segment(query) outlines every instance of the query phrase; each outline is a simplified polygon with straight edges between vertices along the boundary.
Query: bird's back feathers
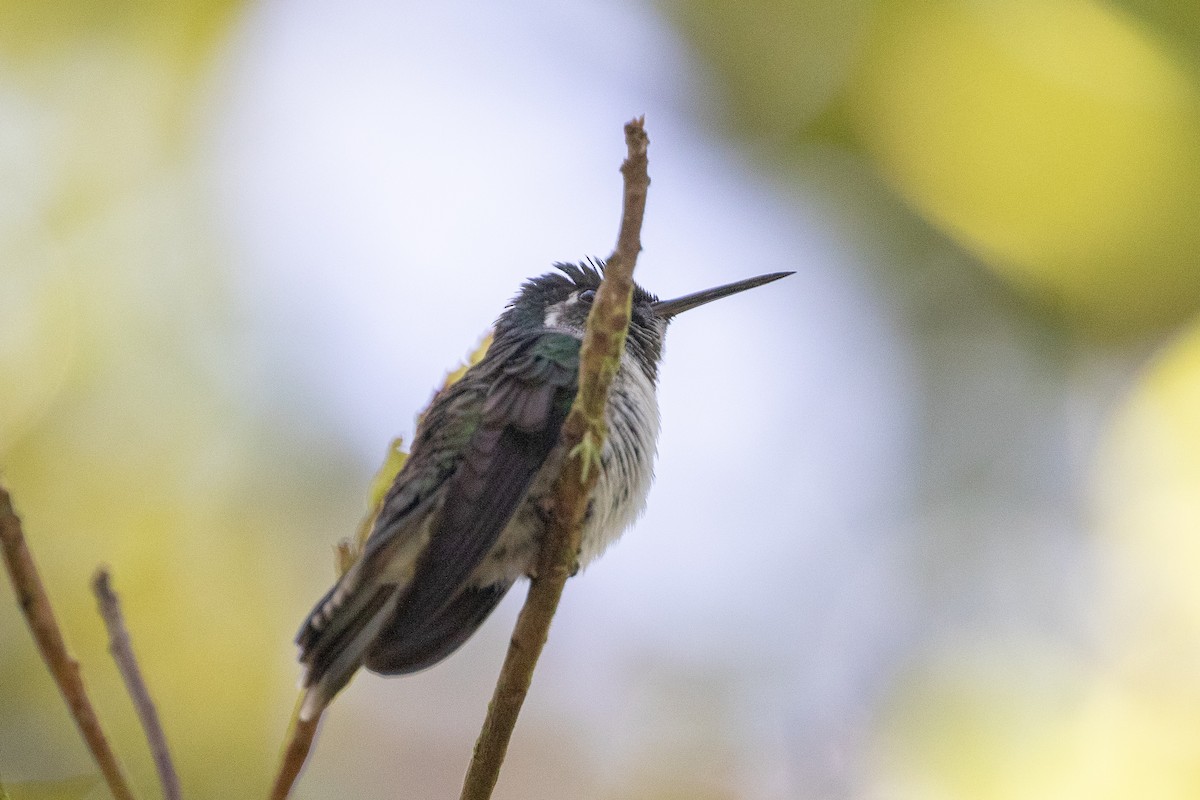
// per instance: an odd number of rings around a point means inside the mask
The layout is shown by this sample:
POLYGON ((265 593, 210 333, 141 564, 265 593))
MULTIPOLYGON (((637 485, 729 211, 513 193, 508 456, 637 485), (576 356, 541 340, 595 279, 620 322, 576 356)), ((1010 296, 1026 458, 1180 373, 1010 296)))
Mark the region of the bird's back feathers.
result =
POLYGON ((559 431, 576 393, 579 340, 564 333, 544 332, 495 342, 483 360, 435 400, 419 428, 410 457, 393 484, 361 558, 313 610, 297 637, 308 693, 302 712, 307 719, 316 715, 364 663, 383 672, 409 672, 429 666, 455 650, 478 627, 511 586, 511 580, 492 585, 473 586, 471 576, 498 541, 558 441, 559 431))

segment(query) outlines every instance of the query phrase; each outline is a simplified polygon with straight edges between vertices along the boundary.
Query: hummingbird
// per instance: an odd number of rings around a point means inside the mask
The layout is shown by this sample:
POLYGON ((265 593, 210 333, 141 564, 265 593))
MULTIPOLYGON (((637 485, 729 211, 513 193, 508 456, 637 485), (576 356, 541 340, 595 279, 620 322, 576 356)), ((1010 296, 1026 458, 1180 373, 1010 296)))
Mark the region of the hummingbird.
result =
MULTIPOLYGON (((518 579, 534 574, 548 511, 549 494, 566 457, 558 436, 577 392, 580 353, 587 317, 602 280, 603 261, 593 258, 579 264, 555 263, 556 270, 526 281, 495 323, 492 343, 482 359, 435 398, 417 426, 410 454, 385 496, 360 557, 313 608, 296 637, 304 670, 302 720, 314 719, 362 666, 381 675, 409 674, 430 667, 450 655, 476 631, 518 579)), ((608 437, 601 452, 598 481, 585 513, 576 570, 589 564, 625 531, 643 510, 652 480, 660 422, 656 393, 667 325, 680 313, 793 274, 779 271, 663 301, 635 284, 625 351, 611 386, 606 412, 608 437)))

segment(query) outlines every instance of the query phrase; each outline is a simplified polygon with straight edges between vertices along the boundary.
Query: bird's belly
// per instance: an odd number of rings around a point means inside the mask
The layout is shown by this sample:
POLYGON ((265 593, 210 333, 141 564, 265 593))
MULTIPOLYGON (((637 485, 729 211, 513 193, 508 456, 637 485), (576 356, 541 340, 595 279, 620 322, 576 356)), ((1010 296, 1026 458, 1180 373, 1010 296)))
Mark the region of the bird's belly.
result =
MULTIPOLYGON (((640 370, 621 369, 610 396, 607 418, 609 433, 601 458, 601 470, 583 525, 579 563, 581 569, 605 551, 642 513, 652 481, 659 422, 654 386, 640 370)), ((545 526, 546 500, 561 469, 562 453, 556 450, 539 472, 519 509, 473 577, 472 583, 479 586, 512 581, 533 572, 545 526)))

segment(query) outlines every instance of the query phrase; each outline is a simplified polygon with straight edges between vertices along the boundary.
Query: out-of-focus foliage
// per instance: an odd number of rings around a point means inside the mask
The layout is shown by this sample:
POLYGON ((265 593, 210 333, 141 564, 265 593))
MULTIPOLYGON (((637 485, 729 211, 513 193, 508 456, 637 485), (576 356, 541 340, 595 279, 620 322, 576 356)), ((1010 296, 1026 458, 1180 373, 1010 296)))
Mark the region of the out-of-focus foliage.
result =
POLYGON ((57 781, 37 781, 0 785, 0 800, 86 800, 92 797, 107 796, 104 789, 100 788, 101 780, 96 774, 57 781))
POLYGON ((855 132, 895 187, 917 210, 1038 301, 1060 307, 1103 333, 1122 334, 1173 323, 1200 307, 1199 229, 1194 222, 1200 203, 1200 107, 1192 78, 1144 25, 1101 4, 1070 0, 1012 0, 1000 3, 946 2, 887 2, 879 8, 865 53, 848 95, 855 132))
POLYGON ((730 124, 743 132, 784 139, 795 137, 819 115, 842 89, 861 49, 872 0, 808 0, 799 3, 786 0, 749 0, 735 3, 728 0, 672 1, 665 4, 691 43, 707 56, 714 69, 730 124))
MULTIPOLYGON (((986 486, 995 465, 1014 458, 1020 465, 1015 481, 1048 485, 1061 492, 1056 505, 1079 518, 1083 536, 1061 581, 1088 585, 1068 642, 1038 636, 1031 620, 978 621, 975 631, 930 635, 942 650, 915 652, 906 677, 893 684, 864 775, 865 796, 884 798, 1187 798, 1200 796, 1200 741, 1194 722, 1200 715, 1200 353, 1200 71, 1200 5, 1187 0, 1111 3, 1088 0, 885 0, 851 3, 762 1, 664 4, 715 71, 728 127, 758 146, 764 161, 822 163, 823 153, 846 150, 864 158, 913 212, 972 257, 953 260, 960 269, 986 269, 1013 290, 1002 303, 1022 321, 1035 350, 1073 339, 1080 346, 1053 365, 1058 374, 1033 392, 1062 393, 1051 409, 1071 408, 1065 437, 1084 452, 1039 463, 1030 442, 996 441, 981 474, 962 477, 962 487, 986 486), (1165 340, 1172 342, 1147 370, 1138 367, 1139 354, 1165 340), (1109 375, 1104 386, 1082 387, 1098 373, 1109 375), (1117 353, 1113 341, 1137 344, 1117 353)), ((951 302, 979 327, 990 303, 980 281, 930 282, 918 271, 917 282, 941 311, 951 302)), ((946 329, 926 329, 933 374, 970 381, 972 369, 951 361, 958 347, 935 346, 946 329)), ((1002 558, 1021 558, 1024 517, 1012 506, 1002 510, 1011 528, 1002 558)), ((954 423, 932 380, 929 401, 932 435, 954 423)), ((930 491, 947 507, 967 509, 980 500, 941 484, 930 491)), ((895 261, 881 270, 910 270, 922 261, 895 238, 895 261)), ((990 588, 966 577, 963 592, 936 602, 951 606, 990 588)), ((972 543, 985 532, 969 526, 982 515, 962 512, 961 542, 972 543)), ((1006 410, 990 412, 972 427, 1002 430, 1006 410)), ((953 546, 928 558, 947 559, 951 571, 968 568, 953 546)), ((969 444, 942 438, 931 443, 951 451, 973 452, 969 444)), ((1017 341, 991 329, 992 344, 1017 341)))
POLYGON ((402 438, 396 438, 390 443, 384 462, 372 480, 368 496, 369 508, 376 509, 381 505, 392 482, 406 461, 408 454, 404 449, 404 443, 402 438))
MULTIPOLYGON (((1142 18, 1090 0, 882 0, 876 3, 780 2, 764 0, 746 4, 717 2, 668 6, 718 71, 734 126, 754 136, 787 137, 800 149, 809 135, 834 136, 865 150, 891 185, 914 209, 1042 307, 1059 312, 1092 334, 1110 338, 1163 329, 1200 308, 1199 229, 1194 223, 1200 204, 1200 105, 1193 62, 1179 42, 1200 43, 1196 26, 1171 27, 1169 36, 1142 18)), ((1195 3, 1156 3, 1151 21, 1169 25, 1178 16, 1195 21, 1195 3)))
POLYGON ((1065 655, 1071 650, 1056 642, 1003 641, 933 657, 897 688, 881 731, 872 772, 870 797, 969 797, 984 800, 1015 800, 1031 797, 1119 800, 1140 796, 1182 800, 1200 795, 1200 735, 1194 723, 1200 714, 1200 688, 1195 679, 1200 661, 1200 547, 1200 328, 1192 326, 1155 359, 1117 412, 1096 461, 1093 512, 1101 572, 1096 602, 1108 645, 1091 663, 1065 655))
MULTIPOLYGON (((128 0, 50 0, 31 4, 20 0, 4 0, 0 5, 0 18, 5 23, 0 30, 0 47, 9 59, 9 68, 33 73, 47 66, 41 59, 60 57, 85 49, 89 45, 112 44, 127 52, 137 51, 153 58, 162 71, 171 73, 174 78, 195 77, 211 65, 215 47, 221 44, 241 6, 237 0, 150 0, 143 2, 128 0)), ((188 94, 176 94, 180 109, 190 105, 188 94)))
POLYGON ((1200 667, 1200 430, 1200 325, 1192 325, 1158 356, 1116 415, 1100 458, 1093 497, 1104 548, 1117 574, 1125 576, 1122 598, 1148 615, 1141 625, 1126 632, 1162 671, 1176 673, 1175 679, 1189 683, 1200 667))
POLYGON ((372 480, 368 494, 367 511, 360 522, 356 536, 353 540, 346 538, 339 540, 336 546, 335 561, 336 572, 339 577, 343 576, 361 556, 377 516, 383 505, 387 492, 396 476, 403 467, 408 457, 402 436, 390 441, 384 461, 372 480))
MULTIPOLYGON (((229 310, 220 248, 214 245, 195 148, 207 76, 237 10, 236 2, 0 3, 0 401, 0 466, 98 710, 139 787, 155 785, 154 771, 135 716, 111 662, 87 581, 98 563, 111 564, 138 654, 178 758, 185 791, 195 797, 258 796, 266 783, 286 717, 294 679, 286 655, 296 610, 311 593, 287 554, 330 522, 321 486, 339 486, 328 445, 313 459, 314 436, 254 410, 255 381, 230 378, 251 368, 237 357, 238 323, 229 310)), ((16 781, 87 770, 87 755, 6 591, 0 615, 0 713, 6 733, 0 737, 0 770, 16 781)))
POLYGON ((886 745, 880 752, 870 797, 967 798, 974 800, 1021 800, 1034 797, 1062 800, 1121 800, 1138 797, 1184 800, 1200 794, 1200 776, 1195 767, 1200 757, 1200 736, 1193 723, 1200 705, 1182 702, 1173 691, 1122 675, 1104 674, 1089 678, 1053 662, 1022 665, 1020 653, 998 650, 979 657, 980 663, 954 662, 937 666, 905 691, 884 727, 886 745))

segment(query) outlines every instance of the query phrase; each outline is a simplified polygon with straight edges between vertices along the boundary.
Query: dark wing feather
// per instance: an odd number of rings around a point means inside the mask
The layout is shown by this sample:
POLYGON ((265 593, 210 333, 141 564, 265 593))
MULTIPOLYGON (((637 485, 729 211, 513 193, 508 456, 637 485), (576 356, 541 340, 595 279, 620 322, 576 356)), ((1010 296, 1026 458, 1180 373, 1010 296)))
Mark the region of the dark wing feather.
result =
POLYGON ((332 619, 336 624, 322 631, 307 622, 296 642, 304 652, 302 661, 307 667, 305 686, 310 685, 324 676, 331 670, 343 652, 371 623, 395 590, 395 586, 381 585, 372 588, 371 592, 358 592, 351 601, 339 608, 340 613, 332 619))
POLYGON ((435 663, 458 647, 494 608, 508 587, 463 587, 469 577, 497 541, 553 447, 576 390, 579 341, 563 334, 547 333, 536 336, 498 340, 474 372, 436 398, 418 432, 411 457, 391 489, 361 558, 314 609, 297 636, 309 691, 302 714, 310 720, 342 688, 366 658, 387 670, 410 671, 435 663), (421 536, 427 514, 443 498, 428 540, 412 565, 411 578, 397 581, 395 565, 421 536))
POLYGON ((471 428, 480 415, 485 393, 478 382, 461 381, 437 396, 426 414, 426 424, 419 426, 412 453, 388 492, 362 556, 313 609, 297 634, 301 662, 306 668, 303 684, 307 691, 302 717, 312 719, 352 677, 407 587, 405 564, 411 569, 419 553, 426 519, 438 507, 442 486, 456 467, 455 451, 465 446, 471 428), (445 421, 458 421, 460 425, 446 425, 445 421))
MULTIPOLYGON (((472 573, 494 547, 553 448, 576 390, 579 341, 565 334, 542 334, 524 343, 507 362, 484 402, 482 419, 469 444, 463 460, 450 481, 443 507, 408 589, 377 640, 376 651, 405 650, 408 640, 431 642, 421 650, 442 649, 442 658, 458 646, 494 607, 476 608, 483 616, 461 613, 459 625, 470 625, 469 630, 456 632, 440 617, 460 595, 472 573), (437 644, 433 627, 442 627, 445 641, 437 644), (446 644, 460 632, 462 637, 450 647, 446 644)), ((426 657, 422 667, 437 661, 426 657)), ((384 667, 392 661, 381 656, 384 667)))
POLYGON ((395 616, 380 633, 373 648, 367 653, 364 663, 367 668, 377 673, 388 675, 408 674, 419 671, 435 664, 445 658, 465 643, 505 596, 512 584, 504 583, 478 588, 466 587, 451 602, 434 617, 418 628, 394 631, 392 623, 399 622, 395 616))

